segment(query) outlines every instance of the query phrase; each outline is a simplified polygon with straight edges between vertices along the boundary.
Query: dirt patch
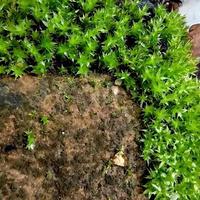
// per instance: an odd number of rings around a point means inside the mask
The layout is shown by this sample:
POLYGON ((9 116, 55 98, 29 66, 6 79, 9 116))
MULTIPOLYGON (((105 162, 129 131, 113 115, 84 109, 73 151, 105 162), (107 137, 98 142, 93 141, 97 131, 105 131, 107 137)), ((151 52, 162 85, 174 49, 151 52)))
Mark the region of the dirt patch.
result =
POLYGON ((26 76, 17 80, 7 78, 0 80, 0 134, 1 138, 0 143, 0 199, 24 199, 29 200, 39 199, 43 200, 50 199, 82 200, 86 199, 103 200, 120 200, 131 199, 140 200, 145 199, 141 185, 141 181, 145 168, 144 161, 141 159, 137 143, 138 141, 140 125, 139 120, 140 110, 133 102, 128 94, 121 88, 112 84, 111 80, 108 76, 92 75, 86 78, 58 77, 53 77, 49 76, 38 79, 30 76, 26 76), (26 131, 32 131, 36 140, 34 150, 27 150, 27 138, 26 131), (45 115, 46 121, 41 121, 45 115))

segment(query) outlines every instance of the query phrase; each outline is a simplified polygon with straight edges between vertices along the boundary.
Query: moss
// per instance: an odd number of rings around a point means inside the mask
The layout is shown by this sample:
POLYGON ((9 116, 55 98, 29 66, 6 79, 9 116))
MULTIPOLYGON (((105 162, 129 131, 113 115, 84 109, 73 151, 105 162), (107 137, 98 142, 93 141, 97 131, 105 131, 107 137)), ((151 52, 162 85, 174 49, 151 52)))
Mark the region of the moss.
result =
POLYGON ((83 75, 89 74, 90 70, 112 74, 115 78, 120 79, 126 88, 138 102, 143 110, 143 121, 145 133, 143 139, 143 158, 153 166, 150 171, 149 180, 146 186, 149 197, 156 196, 156 199, 169 199, 176 196, 182 199, 200 199, 199 170, 200 157, 199 153, 200 113, 200 95, 199 90, 200 86, 195 76, 196 68, 195 63, 190 54, 190 45, 187 39, 187 33, 181 16, 176 13, 169 13, 161 6, 149 10, 147 6, 141 6, 137 0, 119 2, 114 0, 98 1, 71 1, 55 0, 33 1, 22 0, 14 2, 10 0, 3 3, 1 7, 0 21, 1 25, 0 32, 0 50, 1 62, 0 73, 13 75, 18 78, 26 72, 31 72, 37 74, 42 74, 63 66, 67 69, 68 73, 83 75), (184 178, 179 180, 180 175, 184 178))

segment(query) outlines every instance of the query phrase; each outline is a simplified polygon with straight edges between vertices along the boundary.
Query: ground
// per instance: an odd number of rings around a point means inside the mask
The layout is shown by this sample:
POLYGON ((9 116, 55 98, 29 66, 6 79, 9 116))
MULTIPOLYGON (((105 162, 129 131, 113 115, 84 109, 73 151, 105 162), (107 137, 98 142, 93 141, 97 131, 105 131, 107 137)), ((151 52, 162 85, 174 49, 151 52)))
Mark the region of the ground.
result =
POLYGON ((47 76, 39 78, 26 75, 21 78, 16 80, 10 77, 0 80, 0 134, 1 138, 0 143, 0 199, 21 199, 32 200, 37 199, 44 200, 48 199, 79 200, 85 199, 104 200, 142 200, 146 199, 142 193, 144 189, 141 186, 142 179, 145 169, 145 164, 141 157, 141 153, 138 144, 140 125, 140 109, 133 101, 129 95, 120 87, 113 84, 111 78, 104 75, 94 74, 88 77, 79 78, 52 76, 47 76), (33 150, 27 148, 28 144, 27 131, 32 132, 36 141, 35 141, 33 150))

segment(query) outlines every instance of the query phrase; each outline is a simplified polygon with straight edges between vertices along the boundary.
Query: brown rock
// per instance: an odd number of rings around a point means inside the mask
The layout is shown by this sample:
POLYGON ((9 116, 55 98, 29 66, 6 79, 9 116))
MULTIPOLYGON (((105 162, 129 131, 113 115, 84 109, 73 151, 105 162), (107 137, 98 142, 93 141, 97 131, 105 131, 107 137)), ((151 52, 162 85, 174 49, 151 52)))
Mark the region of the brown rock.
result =
POLYGON ((200 24, 195 24, 191 26, 189 30, 189 36, 191 40, 192 44, 192 55, 196 57, 200 57, 200 24))

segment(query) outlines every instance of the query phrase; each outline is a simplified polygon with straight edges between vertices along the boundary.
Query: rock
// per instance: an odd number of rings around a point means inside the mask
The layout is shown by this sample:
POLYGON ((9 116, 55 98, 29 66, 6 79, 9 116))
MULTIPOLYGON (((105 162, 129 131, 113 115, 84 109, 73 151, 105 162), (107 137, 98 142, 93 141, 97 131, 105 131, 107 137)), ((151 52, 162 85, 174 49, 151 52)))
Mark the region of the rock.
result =
MULTIPOLYGON (((182 4, 179 9, 179 13, 185 17, 186 24, 187 24, 189 28, 189 32, 188 34, 192 44, 192 55, 198 59, 200 62, 200 11, 199 13, 200 7, 200 1, 198 0, 194 0, 190 1, 188 0, 184 0, 182 4)), ((200 78, 200 64, 199 65, 198 63, 197 68, 198 66, 197 77, 200 78)))
POLYGON ((189 30, 189 36, 191 40, 192 44, 192 52, 193 56, 197 57, 198 59, 200 56, 200 23, 198 24, 192 25, 189 30))
POLYGON ((114 83, 116 86, 121 86, 122 84, 122 80, 120 79, 116 79, 114 83))
POLYGON ((113 93, 115 96, 119 94, 119 87, 117 86, 112 86, 112 88, 111 88, 113 93))
POLYGON ((120 150, 119 152, 115 154, 115 155, 112 159, 113 164, 118 166, 123 167, 127 166, 127 159, 124 154, 124 150, 120 150))

